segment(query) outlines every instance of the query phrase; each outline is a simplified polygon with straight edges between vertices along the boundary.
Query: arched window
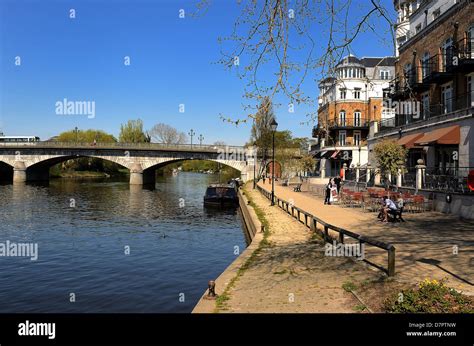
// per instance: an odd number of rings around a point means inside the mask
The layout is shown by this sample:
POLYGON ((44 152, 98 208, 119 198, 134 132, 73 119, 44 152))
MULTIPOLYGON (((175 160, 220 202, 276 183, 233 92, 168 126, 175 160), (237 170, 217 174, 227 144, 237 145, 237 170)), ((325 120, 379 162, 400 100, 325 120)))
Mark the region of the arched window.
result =
POLYGON ((341 126, 346 126, 346 112, 343 110, 342 109, 339 113, 339 118, 338 125, 341 126))

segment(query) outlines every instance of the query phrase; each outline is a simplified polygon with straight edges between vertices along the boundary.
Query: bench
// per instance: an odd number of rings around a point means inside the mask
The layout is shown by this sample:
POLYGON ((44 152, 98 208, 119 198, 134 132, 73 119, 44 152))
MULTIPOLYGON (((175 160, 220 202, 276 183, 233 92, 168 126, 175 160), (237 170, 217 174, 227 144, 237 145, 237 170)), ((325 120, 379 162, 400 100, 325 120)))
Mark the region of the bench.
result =
POLYGON ((388 215, 389 219, 391 216, 391 221, 396 222, 405 222, 405 220, 403 218, 403 213, 404 207, 401 207, 401 208, 394 210, 389 210, 388 215))
POLYGON ((302 184, 300 183, 298 183, 294 188, 294 192, 301 192, 301 188, 302 184))

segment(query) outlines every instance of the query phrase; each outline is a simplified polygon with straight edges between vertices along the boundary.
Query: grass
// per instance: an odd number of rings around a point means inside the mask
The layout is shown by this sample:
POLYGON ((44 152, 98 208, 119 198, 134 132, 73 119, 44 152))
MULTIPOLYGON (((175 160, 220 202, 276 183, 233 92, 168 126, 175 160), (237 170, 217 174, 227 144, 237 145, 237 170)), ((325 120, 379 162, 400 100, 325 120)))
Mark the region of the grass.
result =
POLYGON ((361 312, 365 310, 366 308, 366 306, 362 304, 357 304, 359 305, 354 306, 353 310, 356 311, 361 312))
POLYGON ((342 286, 342 287, 346 292, 350 292, 355 290, 357 286, 352 282, 350 281, 346 281, 342 286))
POLYGON ((216 313, 222 310, 227 310, 226 304, 230 297, 230 291, 235 285, 238 280, 251 265, 254 264, 256 259, 263 249, 267 248, 272 246, 268 239, 269 235, 271 234, 268 220, 265 218, 265 214, 261 208, 257 205, 254 202, 246 191, 248 184, 244 185, 244 190, 246 196, 250 203, 249 205, 253 208, 255 212, 257 217, 264 227, 264 231, 263 238, 258 247, 238 270, 236 275, 229 283, 223 293, 216 298, 216 307, 214 311, 216 313))

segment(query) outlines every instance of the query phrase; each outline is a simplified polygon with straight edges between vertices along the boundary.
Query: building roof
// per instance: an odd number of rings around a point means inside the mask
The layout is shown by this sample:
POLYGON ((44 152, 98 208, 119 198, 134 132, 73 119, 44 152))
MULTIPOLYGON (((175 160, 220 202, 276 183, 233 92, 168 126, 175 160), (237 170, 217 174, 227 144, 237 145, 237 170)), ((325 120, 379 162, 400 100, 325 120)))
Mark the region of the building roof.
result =
POLYGON ((360 59, 353 55, 349 55, 341 60, 336 66, 337 67, 342 65, 353 64, 358 64, 368 68, 372 68, 376 66, 395 66, 396 57, 364 57, 360 59))
POLYGON ((362 64, 366 67, 373 68, 371 67, 380 66, 393 66, 395 65, 396 57, 365 57, 361 59, 361 64, 362 64))

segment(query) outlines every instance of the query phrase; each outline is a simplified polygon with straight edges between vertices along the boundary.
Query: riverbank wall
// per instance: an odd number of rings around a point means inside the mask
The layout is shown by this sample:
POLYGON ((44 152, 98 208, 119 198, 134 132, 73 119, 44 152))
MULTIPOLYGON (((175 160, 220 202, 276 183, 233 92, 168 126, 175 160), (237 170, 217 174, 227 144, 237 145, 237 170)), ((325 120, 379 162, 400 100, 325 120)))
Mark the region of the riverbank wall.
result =
MULTIPOLYGON (((215 291, 217 295, 222 294, 233 278, 237 276, 239 270, 252 254, 258 247, 263 238, 262 225, 250 203, 243 190, 239 189, 238 193, 239 199, 239 206, 243 219, 244 227, 246 230, 250 239, 250 244, 219 276, 215 281, 215 291)), ((208 293, 207 289, 194 308, 192 313, 214 313, 216 307, 215 300, 205 299, 208 293)))

